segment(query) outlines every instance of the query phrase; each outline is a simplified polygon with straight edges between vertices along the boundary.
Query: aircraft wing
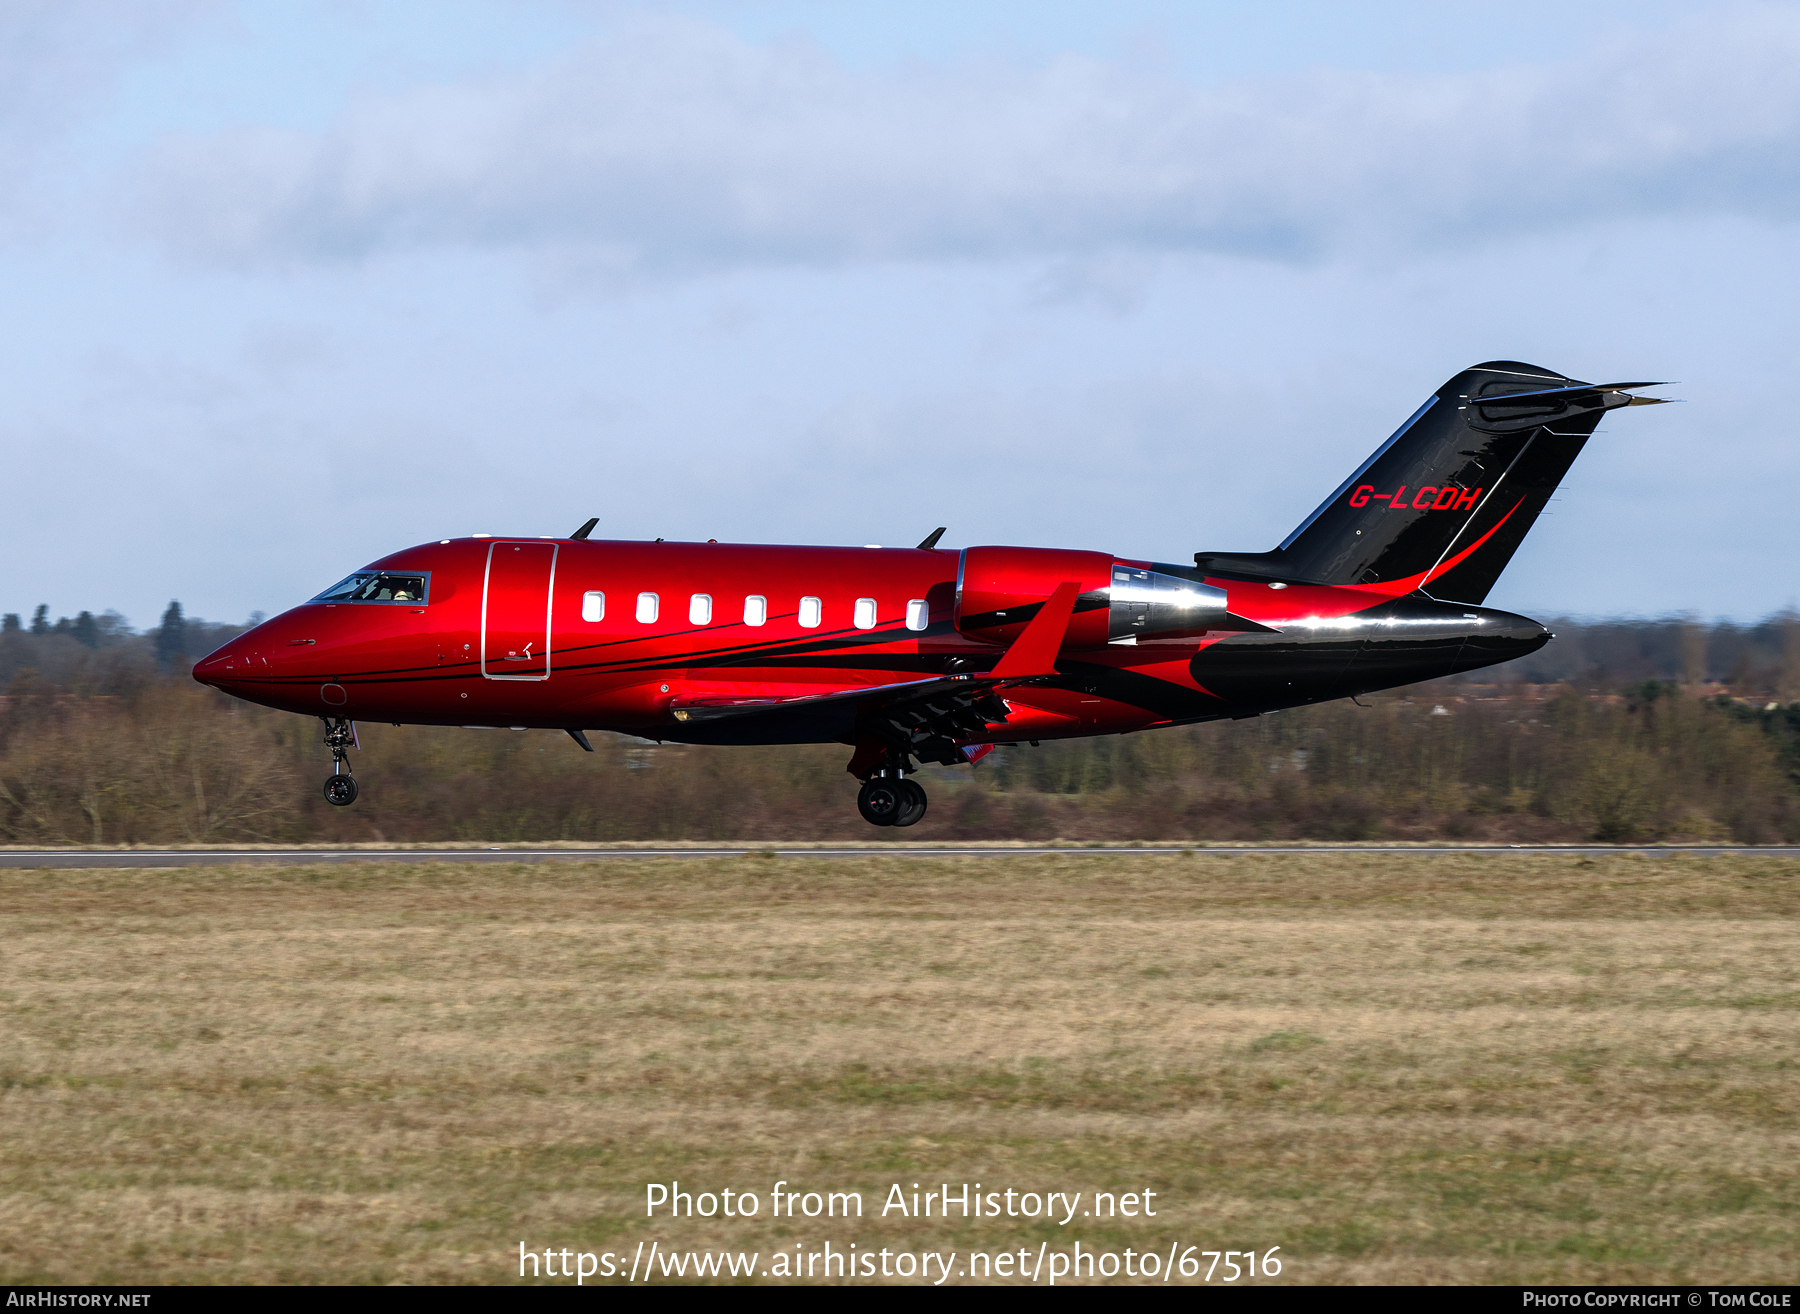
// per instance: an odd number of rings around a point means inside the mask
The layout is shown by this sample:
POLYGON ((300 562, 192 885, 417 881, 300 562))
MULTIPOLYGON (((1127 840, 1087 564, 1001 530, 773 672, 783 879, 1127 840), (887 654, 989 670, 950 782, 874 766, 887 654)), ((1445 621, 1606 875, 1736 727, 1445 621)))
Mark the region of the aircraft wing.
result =
POLYGON ((796 697, 697 698, 677 700, 669 709, 676 722, 697 732, 697 742, 733 742, 732 721, 775 717, 810 726, 810 736, 825 733, 851 743, 870 737, 925 758, 948 763, 964 760, 957 743, 985 734, 991 725, 1005 723, 1010 709, 997 690, 1037 678, 971 674, 923 679, 796 697))
POLYGON ((1025 629, 987 674, 951 675, 793 697, 701 697, 676 699, 669 711, 678 723, 695 726, 741 718, 792 715, 838 721, 846 733, 875 738, 922 757, 943 761, 956 761, 956 741, 985 733, 990 725, 1005 722, 1010 710, 997 690, 1056 676, 1055 658, 1079 593, 1079 584, 1068 582, 1059 585, 1025 629))
MULTIPOLYGON (((1057 587, 1032 620, 987 675, 953 675, 785 698, 758 697, 732 698, 678 698, 669 708, 676 721, 690 724, 781 711, 823 708, 835 703, 861 704, 882 709, 939 703, 973 705, 998 688, 1057 675, 1055 659, 1079 592, 1079 584, 1067 581, 1057 587)), ((1004 721, 1005 706, 993 698, 989 707, 989 721, 1004 721)), ((987 721, 980 721, 973 728, 983 728, 987 721)))
POLYGON ((899 702, 928 700, 934 696, 956 696, 977 692, 984 693, 1005 682, 988 676, 947 676, 848 689, 823 694, 786 697, 701 697, 677 699, 670 707, 671 715, 679 722, 694 724, 751 715, 827 707, 833 704, 868 702, 883 706, 899 702))

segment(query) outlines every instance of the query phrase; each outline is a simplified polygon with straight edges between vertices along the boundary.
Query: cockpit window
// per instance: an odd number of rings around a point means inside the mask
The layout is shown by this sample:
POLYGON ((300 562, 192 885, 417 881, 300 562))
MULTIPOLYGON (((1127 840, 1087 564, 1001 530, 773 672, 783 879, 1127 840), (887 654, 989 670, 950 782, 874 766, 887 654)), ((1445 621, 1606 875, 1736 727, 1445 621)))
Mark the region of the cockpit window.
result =
POLYGON ((316 596, 313 601, 336 603, 340 602, 403 603, 423 604, 426 600, 429 575, 382 572, 358 572, 316 596))

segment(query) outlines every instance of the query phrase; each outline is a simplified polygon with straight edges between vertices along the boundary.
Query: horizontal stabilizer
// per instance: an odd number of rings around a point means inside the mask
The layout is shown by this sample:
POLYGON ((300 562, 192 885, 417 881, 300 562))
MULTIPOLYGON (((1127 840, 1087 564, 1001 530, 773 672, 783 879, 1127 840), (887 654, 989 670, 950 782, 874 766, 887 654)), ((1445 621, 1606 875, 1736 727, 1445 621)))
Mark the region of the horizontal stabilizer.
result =
MULTIPOLYGON (((1560 388, 1499 394, 1495 399, 1509 406, 1553 401, 1560 402, 1597 399, 1599 395, 1609 392, 1624 392, 1638 388, 1666 386, 1659 382, 1630 382, 1628 383, 1590 384, 1560 388)), ((1654 402, 1658 400, 1633 398, 1632 401, 1654 402)), ((1482 403, 1489 403, 1489 398, 1479 398, 1482 403)))

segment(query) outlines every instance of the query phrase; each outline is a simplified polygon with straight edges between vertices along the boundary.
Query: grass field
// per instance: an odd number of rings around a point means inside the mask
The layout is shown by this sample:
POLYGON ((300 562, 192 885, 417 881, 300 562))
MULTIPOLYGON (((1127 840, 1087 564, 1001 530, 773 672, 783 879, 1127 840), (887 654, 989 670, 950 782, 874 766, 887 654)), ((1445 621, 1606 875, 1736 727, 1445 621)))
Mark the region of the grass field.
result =
POLYGON ((1096 857, 780 859, 0 873, 0 1282, 516 1281, 519 1245, 630 1253, 639 1243, 768 1252, 798 1244, 971 1251, 1066 1246, 1282 1250, 1285 1280, 1308 1282, 1790 1282, 1800 1267, 1800 862, 1775 858, 1295 855, 1096 857), (1157 1191, 1155 1219, 771 1219, 766 1194, 777 1179, 797 1190, 861 1190, 873 1216, 891 1184, 983 1182, 984 1190, 1157 1191), (685 1189, 753 1190, 764 1201, 757 1219, 643 1219, 644 1183, 677 1178, 685 1189))

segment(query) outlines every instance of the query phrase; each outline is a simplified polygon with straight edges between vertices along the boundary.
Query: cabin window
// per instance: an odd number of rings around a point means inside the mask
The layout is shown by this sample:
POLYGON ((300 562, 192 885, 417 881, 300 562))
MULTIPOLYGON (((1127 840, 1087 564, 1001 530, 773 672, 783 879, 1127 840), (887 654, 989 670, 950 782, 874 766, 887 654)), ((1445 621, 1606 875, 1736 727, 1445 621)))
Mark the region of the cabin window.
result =
POLYGON ((854 607, 853 618, 856 628, 866 630, 875 628, 877 621, 877 609, 876 600, 872 598, 858 598, 854 607))
POLYGON ((927 629, 929 620, 929 610, 927 601, 923 599, 912 599, 907 603, 906 624, 908 629, 914 631, 923 631, 927 629))
POLYGON ((712 609, 712 595, 697 593, 690 597, 689 620, 691 625, 702 626, 710 624, 712 609))
POLYGON ((639 623, 648 624, 653 623, 658 619, 659 603, 659 595, 654 592, 642 592, 637 596, 636 618, 639 623))
POLYGON ((808 628, 817 627, 822 621, 822 606, 820 598, 813 596, 800 598, 798 613, 798 625, 808 628))
POLYGON ((582 619, 587 622, 598 622, 604 618, 605 597, 602 591, 588 591, 583 594, 582 607, 582 619))
POLYGON ((760 626, 766 623, 767 615, 767 601, 764 595, 750 595, 745 598, 743 617, 743 623, 747 626, 760 626))

